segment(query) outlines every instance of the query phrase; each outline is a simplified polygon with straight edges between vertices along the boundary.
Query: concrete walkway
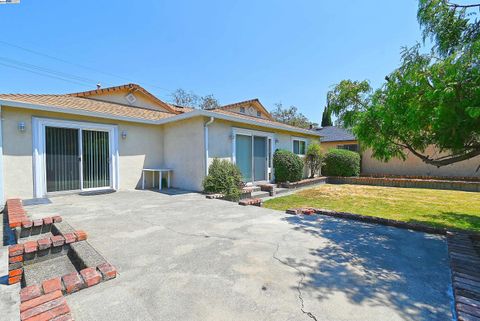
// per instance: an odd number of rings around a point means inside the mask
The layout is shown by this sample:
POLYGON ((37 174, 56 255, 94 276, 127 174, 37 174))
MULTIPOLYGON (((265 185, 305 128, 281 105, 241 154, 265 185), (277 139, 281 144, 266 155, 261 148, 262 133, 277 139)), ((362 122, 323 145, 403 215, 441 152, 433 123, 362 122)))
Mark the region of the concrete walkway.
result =
POLYGON ((51 198, 51 204, 30 206, 25 209, 35 216, 59 214, 74 228, 87 230, 89 242, 120 271, 116 279, 66 297, 76 321, 97 320, 222 320, 248 321, 255 320, 345 320, 391 321, 396 320, 451 320, 449 290, 450 280, 445 240, 440 237, 404 230, 324 217, 299 218, 268 209, 253 207, 242 207, 230 202, 205 199, 202 195, 190 193, 167 195, 151 191, 134 191, 92 196, 66 196, 51 198))

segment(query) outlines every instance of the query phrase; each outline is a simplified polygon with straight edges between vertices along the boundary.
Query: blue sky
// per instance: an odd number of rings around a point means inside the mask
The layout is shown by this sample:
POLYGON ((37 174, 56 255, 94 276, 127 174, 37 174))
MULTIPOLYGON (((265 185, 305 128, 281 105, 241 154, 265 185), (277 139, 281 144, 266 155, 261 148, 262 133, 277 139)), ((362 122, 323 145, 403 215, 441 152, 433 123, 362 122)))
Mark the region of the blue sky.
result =
POLYGON ((80 1, 22 0, 19 5, 0 5, 0 93, 64 93, 92 89, 99 80, 105 86, 134 82, 140 84, 160 98, 168 101, 170 92, 178 88, 190 90, 202 95, 213 94, 224 104, 258 97, 269 110, 278 101, 286 106, 293 105, 313 121, 320 122, 326 94, 332 85, 343 79, 370 80, 374 86, 380 85, 386 75, 398 65, 401 46, 412 45, 421 40, 421 33, 416 18, 417 0, 306 0, 298 1, 278 0, 168 1, 156 0, 134 1, 119 0, 113 1, 84 0, 80 1), (5 66, 44 68, 68 74, 67 78, 75 83, 47 77, 5 66), (18 46, 57 58, 53 59, 7 45, 6 43, 18 46))

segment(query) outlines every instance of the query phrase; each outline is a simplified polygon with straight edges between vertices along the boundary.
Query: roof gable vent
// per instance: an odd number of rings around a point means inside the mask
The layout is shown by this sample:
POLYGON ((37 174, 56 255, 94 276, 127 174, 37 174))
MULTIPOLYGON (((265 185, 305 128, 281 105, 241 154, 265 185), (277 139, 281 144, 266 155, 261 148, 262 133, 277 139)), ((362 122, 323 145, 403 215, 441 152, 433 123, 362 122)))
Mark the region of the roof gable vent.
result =
POLYGON ((125 96, 125 98, 129 104, 134 104, 137 100, 137 98, 131 93, 129 93, 129 94, 125 96))

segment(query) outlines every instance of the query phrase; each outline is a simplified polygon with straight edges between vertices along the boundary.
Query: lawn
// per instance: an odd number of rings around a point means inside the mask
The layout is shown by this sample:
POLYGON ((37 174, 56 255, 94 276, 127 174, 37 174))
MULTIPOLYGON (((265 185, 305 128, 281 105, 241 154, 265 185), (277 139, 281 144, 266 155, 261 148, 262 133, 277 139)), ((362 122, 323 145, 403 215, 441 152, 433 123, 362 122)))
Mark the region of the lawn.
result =
POLYGON ((312 207, 379 217, 404 221, 421 223, 435 226, 474 230, 480 233, 480 193, 442 190, 387 187, 352 185, 335 185, 327 184, 310 189, 303 190, 287 196, 275 198, 265 202, 264 206, 271 209, 284 210, 289 208, 312 207))

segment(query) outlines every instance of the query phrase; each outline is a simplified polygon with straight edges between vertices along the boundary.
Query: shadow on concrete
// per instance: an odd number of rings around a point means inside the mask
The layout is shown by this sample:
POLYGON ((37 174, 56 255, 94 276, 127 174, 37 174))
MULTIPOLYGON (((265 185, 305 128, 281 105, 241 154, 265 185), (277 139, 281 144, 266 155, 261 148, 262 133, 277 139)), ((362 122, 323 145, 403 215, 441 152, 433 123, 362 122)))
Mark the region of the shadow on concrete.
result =
MULTIPOLYGON (((310 254, 317 258, 313 264, 307 263, 302 266, 314 272, 307 273, 302 286, 303 291, 311 291, 319 301, 332 297, 336 293, 341 292, 346 296, 349 302, 355 305, 387 306, 396 311, 403 319, 424 321, 439 320, 451 320, 449 289, 450 289, 450 274, 445 240, 441 237, 405 230, 345 220, 314 216, 310 217, 291 216, 285 219, 296 230, 324 239, 326 243, 323 248, 309 248, 310 254)), ((286 258, 290 263, 295 262, 295 258, 286 258)))

